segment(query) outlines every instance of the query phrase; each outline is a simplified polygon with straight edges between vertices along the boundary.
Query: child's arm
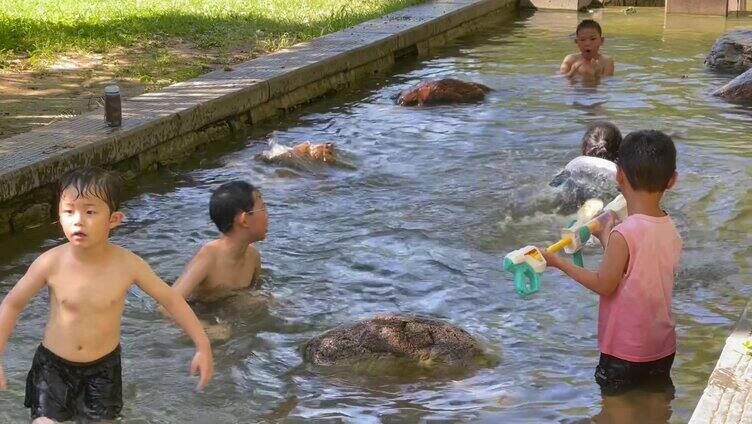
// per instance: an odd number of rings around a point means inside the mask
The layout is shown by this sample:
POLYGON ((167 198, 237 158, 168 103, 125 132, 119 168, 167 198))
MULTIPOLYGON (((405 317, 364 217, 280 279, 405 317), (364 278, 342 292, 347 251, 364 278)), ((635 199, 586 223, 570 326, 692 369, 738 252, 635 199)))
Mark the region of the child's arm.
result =
POLYGON ((595 272, 577 266, 569 262, 562 260, 557 254, 550 254, 542 250, 543 255, 549 265, 561 270, 583 286, 600 295, 607 296, 613 293, 622 279, 629 259, 629 250, 625 239, 619 232, 612 232, 606 245, 603 260, 599 270, 595 272))
POLYGON ((567 55, 560 66, 560 73, 564 74, 568 76, 570 73, 572 64, 575 62, 575 58, 576 54, 569 54, 571 55, 567 55))
MULTIPOLYGON (((36 259, 29 268, 26 273, 15 285, 5 297, 0 305, 0 358, 2 358, 6 344, 12 332, 18 317, 20 313, 33 297, 37 293, 46 285, 46 277, 50 259, 50 253, 45 253, 36 259)), ((5 390, 7 386, 1 362, 0 365, 0 390, 5 390)))
POLYGON ((184 299, 188 299, 197 286, 208 277, 210 267, 212 262, 212 258, 206 247, 202 247, 186 266, 181 275, 173 285, 172 288, 178 292, 184 299))
POLYGON ((615 69, 614 60, 610 57, 606 57, 604 61, 603 71, 602 75, 607 76, 613 76, 615 71, 615 69))
POLYGON ((200 377, 197 389, 203 389, 211 378, 213 371, 213 361, 210 343, 199 321, 182 296, 166 284, 155 274, 147 263, 135 255, 134 268, 136 272, 136 284, 165 308, 177 323, 189 336, 196 346, 197 351, 191 363, 191 374, 200 373, 200 377))

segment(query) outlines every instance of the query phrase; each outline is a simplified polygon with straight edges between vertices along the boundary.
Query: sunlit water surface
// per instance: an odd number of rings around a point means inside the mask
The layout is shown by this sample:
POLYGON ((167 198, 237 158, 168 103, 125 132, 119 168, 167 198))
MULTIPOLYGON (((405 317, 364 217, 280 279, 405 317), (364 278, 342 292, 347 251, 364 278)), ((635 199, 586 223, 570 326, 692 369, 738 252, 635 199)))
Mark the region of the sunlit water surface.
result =
MULTIPOLYGON (((492 422, 574 422, 619 414, 654 414, 681 423, 689 419, 727 335, 750 294, 750 230, 752 226, 751 109, 725 103, 709 94, 731 77, 711 74, 703 66, 704 56, 720 33, 735 26, 750 26, 749 21, 725 21, 706 18, 664 20, 661 9, 642 9, 629 17, 616 9, 595 13, 604 25, 607 52, 616 58, 617 75, 593 89, 571 84, 554 75, 562 58, 574 48, 570 37, 580 14, 547 12, 527 13, 436 51, 430 58, 401 65, 393 77, 377 79, 254 130, 249 140, 222 144, 172 169, 141 177, 124 208, 127 220, 111 239, 143 256, 165 280, 173 281, 199 245, 217 235, 206 213, 210 190, 231 179, 248 179, 261 187, 271 217, 268 240, 259 244, 264 268, 262 294, 272 299, 266 307, 227 306, 202 313, 206 319, 217 316, 231 324, 233 338, 214 344, 216 376, 204 393, 197 393, 187 371, 193 351, 190 342, 157 312, 153 301, 137 290, 128 298, 123 327, 125 422, 191 422, 224 423, 269 420, 308 421, 476 420, 492 422), (597 297, 557 272, 546 272, 541 292, 526 299, 519 297, 500 265, 503 254, 525 244, 551 242, 567 218, 557 213, 546 183, 576 152, 586 123, 604 119, 617 123, 624 133, 645 127, 674 132, 679 154, 679 184, 664 201, 686 243, 675 290, 674 309, 679 338, 674 373, 677 395, 670 405, 637 396, 636 411, 603 404, 592 375, 597 359, 596 334, 597 297), (491 353, 501 358, 499 365, 457 377, 416 377, 407 368, 380 376, 312 368, 302 363, 297 347, 314 335, 335 326, 386 311, 430 315, 461 326, 483 341, 491 353), (496 90, 482 104, 408 109, 394 106, 390 97, 423 78, 457 77, 485 83, 496 90), (317 168, 300 171, 297 179, 253 158, 273 141, 288 145, 305 140, 334 141, 357 169, 317 168), (607 101, 595 108, 573 106, 607 101)), ((28 416, 23 403, 24 379, 47 315, 46 295, 40 295, 23 313, 4 359, 11 389, 0 395, 0 422, 20 422, 28 416)), ((48 228, 2 241, 0 294, 5 294, 40 252, 63 241, 57 230, 48 228)), ((592 267, 600 258, 594 249, 585 260, 592 267)))

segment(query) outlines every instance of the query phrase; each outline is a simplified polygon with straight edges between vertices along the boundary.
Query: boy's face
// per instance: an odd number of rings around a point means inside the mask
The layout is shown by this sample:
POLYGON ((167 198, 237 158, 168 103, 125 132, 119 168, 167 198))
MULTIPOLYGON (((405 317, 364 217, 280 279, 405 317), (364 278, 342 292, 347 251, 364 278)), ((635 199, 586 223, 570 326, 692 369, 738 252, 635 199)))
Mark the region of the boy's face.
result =
POLYGON ((593 28, 583 28, 577 33, 575 41, 584 59, 589 60, 595 57, 598 53, 599 49, 602 45, 605 39, 599 34, 597 30, 593 28))
POLYGON ((81 196, 75 188, 69 187, 62 192, 59 204, 59 220, 66 237, 73 246, 84 247, 96 246, 106 242, 111 230, 121 223, 124 215, 120 212, 111 212, 106 202, 95 196, 81 196))
POLYGON ((266 236, 268 228, 268 217, 265 204, 258 190, 253 192, 254 201, 254 205, 252 213, 246 212, 242 214, 241 218, 251 234, 251 238, 254 240, 264 240, 266 236))

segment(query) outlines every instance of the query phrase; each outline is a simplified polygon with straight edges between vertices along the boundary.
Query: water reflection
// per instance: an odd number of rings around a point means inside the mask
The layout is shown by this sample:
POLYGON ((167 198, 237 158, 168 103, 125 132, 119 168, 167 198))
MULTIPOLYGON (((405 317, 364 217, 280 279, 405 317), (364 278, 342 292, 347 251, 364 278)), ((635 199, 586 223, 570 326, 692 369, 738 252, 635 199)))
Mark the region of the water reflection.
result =
POLYGON ((622 395, 614 396, 602 396, 601 411, 592 418, 592 422, 600 424, 631 424, 635 423, 656 424, 669 422, 672 415, 671 402, 674 398, 673 393, 638 390, 633 390, 622 395))

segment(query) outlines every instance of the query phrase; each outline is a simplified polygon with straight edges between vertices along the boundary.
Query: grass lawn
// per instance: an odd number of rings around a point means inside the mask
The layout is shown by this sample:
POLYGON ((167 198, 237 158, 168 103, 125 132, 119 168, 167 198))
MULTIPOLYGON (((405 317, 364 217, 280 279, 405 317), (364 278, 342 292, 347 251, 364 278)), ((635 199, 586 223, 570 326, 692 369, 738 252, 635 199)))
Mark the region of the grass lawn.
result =
POLYGON ((418 0, 0 0, 0 72, 27 69, 42 70, 54 63, 63 55, 104 57, 138 55, 137 61, 124 59, 115 76, 140 79, 145 83, 165 84, 197 76, 215 65, 243 60, 332 32, 422 1, 418 0))
POLYGON ((125 98, 130 97, 238 63, 424 1, 420 0, 0 0, 0 139, 92 110, 100 103, 103 87, 112 81, 117 81, 125 98))

